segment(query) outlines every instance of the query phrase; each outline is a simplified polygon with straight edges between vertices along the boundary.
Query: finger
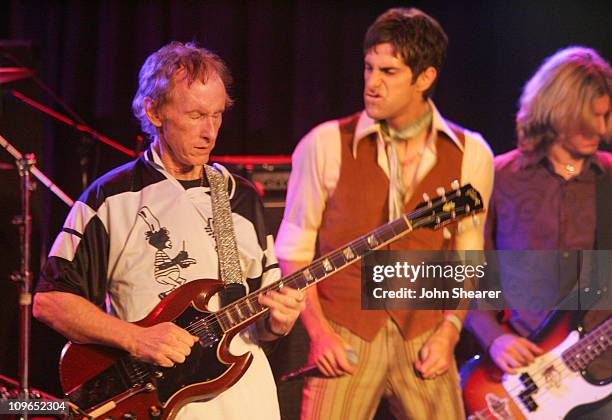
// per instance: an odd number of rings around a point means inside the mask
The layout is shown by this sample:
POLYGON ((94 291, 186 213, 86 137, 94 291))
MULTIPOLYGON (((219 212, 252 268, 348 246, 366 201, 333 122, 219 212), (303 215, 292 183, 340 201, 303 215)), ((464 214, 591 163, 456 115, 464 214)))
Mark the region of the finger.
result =
POLYGON ((293 300, 298 303, 300 303, 304 301, 306 296, 304 292, 290 287, 283 287, 280 291, 280 293, 289 297, 293 300))
POLYGON ((284 287, 278 292, 271 291, 270 293, 273 297, 283 303, 288 307, 298 310, 304 305, 305 295, 304 293, 295 289, 288 287, 284 287))
POLYGON ((300 307, 304 305, 300 297, 295 290, 291 291, 283 292, 287 288, 282 288, 281 292, 269 291, 263 295, 271 300, 266 303, 269 307, 280 308, 287 310, 293 310, 300 311, 300 307))
POLYGON ((265 293, 261 293, 258 297, 258 302, 262 305, 267 307, 271 309, 280 309, 284 307, 278 300, 274 298, 273 292, 269 292, 265 293))
POLYGON ((523 367, 526 365, 524 363, 508 354, 506 354, 504 359, 508 365, 509 366, 513 368, 518 368, 523 367))
POLYGON ((326 376, 335 376, 334 371, 329 364, 328 361, 321 357, 317 360, 315 364, 321 373, 322 373, 326 376))
POLYGON ((173 323, 166 323, 171 326, 170 329, 172 335, 176 340, 189 346, 189 347, 194 346, 192 345, 200 339, 194 336, 182 328, 173 323))
POLYGON ((535 354, 531 351, 531 347, 527 346, 527 343, 523 342, 520 343, 515 347, 516 351, 520 354, 527 364, 533 362, 535 358, 535 354))
POLYGON ((160 366, 168 368, 172 368, 174 366, 174 362, 168 358, 164 356, 158 356, 152 361, 156 364, 160 366))
POLYGON ((419 353, 421 362, 421 368, 420 370, 423 375, 430 375, 432 372, 432 368, 437 361, 428 345, 424 345, 419 353))
POLYGON ((333 376, 340 376, 343 372, 339 365, 338 366, 338 361, 333 351, 329 350, 327 350, 323 355, 324 359, 327 361, 328 365, 329 366, 333 376))
POLYGON ((511 365, 516 367, 523 366, 527 364, 527 361, 514 345, 512 346, 507 348, 505 354, 511 363, 511 365))
POLYGON ((165 354, 167 358, 171 360, 174 364, 178 364, 182 363, 186 360, 186 356, 180 352, 176 350, 172 349, 166 349, 165 354))
POLYGON ((511 374, 516 374, 516 370, 515 370, 510 366, 508 364, 504 359, 498 358, 500 359, 495 360, 495 361, 499 368, 500 368, 504 371, 511 374))
POLYGON ((414 364, 414 368, 422 375, 422 362, 419 360, 417 360, 414 364))
POLYGON ((332 361, 323 354, 321 354, 317 360, 316 364, 319 369, 324 375, 329 376, 337 376, 336 371, 332 365, 332 361))
POLYGON ((534 343, 529 340, 525 339, 524 340, 525 344, 534 354, 539 355, 543 354, 544 352, 544 350, 540 347, 534 343))
POLYGON ((183 344, 185 343, 176 342, 174 346, 173 347, 176 351, 184 356, 188 356, 191 352, 191 347, 187 345, 183 344))

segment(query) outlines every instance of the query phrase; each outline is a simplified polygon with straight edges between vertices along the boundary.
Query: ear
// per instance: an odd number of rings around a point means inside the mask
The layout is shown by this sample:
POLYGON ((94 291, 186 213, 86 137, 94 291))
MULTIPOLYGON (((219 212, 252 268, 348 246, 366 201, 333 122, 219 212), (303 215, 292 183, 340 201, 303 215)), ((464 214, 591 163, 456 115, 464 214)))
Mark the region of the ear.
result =
POLYGON ((161 127, 162 123, 159 113, 157 102, 151 98, 146 96, 143 101, 144 109, 148 119, 155 127, 161 127))
POLYGON ((424 92, 428 90, 433 84, 437 77, 437 73, 436 69, 432 67, 428 67, 428 68, 421 72, 418 76, 415 83, 416 87, 419 92, 424 92))

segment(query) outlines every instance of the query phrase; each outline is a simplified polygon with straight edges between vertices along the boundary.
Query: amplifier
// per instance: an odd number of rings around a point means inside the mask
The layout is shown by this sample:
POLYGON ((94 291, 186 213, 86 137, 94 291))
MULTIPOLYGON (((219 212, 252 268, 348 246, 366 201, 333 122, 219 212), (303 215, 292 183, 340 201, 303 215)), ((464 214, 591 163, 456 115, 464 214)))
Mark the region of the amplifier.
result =
POLYGON ((252 182, 261 196, 266 213, 266 223, 270 233, 275 235, 282 219, 285 205, 285 200, 289 177, 291 170, 291 157, 282 155, 237 156, 211 156, 211 162, 216 162, 224 165, 232 172, 242 176, 252 182))

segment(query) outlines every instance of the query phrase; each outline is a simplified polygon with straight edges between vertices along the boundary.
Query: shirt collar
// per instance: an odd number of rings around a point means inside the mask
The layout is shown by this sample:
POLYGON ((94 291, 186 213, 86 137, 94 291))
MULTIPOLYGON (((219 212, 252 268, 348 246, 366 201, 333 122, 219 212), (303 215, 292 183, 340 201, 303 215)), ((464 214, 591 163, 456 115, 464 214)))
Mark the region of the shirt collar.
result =
MULTIPOLYGON (((545 152, 543 150, 531 153, 525 153, 521 152, 519 161, 520 169, 526 169, 535 166, 539 164, 548 165, 548 159, 545 152)), ((602 163, 596 154, 595 154, 586 158, 584 167, 594 168, 597 172, 602 173, 604 170, 602 163)))
POLYGON ((159 170, 165 173, 167 172, 163 163, 160 157, 157 153, 152 145, 148 148, 148 149, 144 154, 145 159, 153 166, 159 170))
MULTIPOLYGON (((358 144, 363 139, 373 134, 376 134, 378 142, 384 143, 379 124, 378 124, 363 111, 360 116, 354 133, 352 153, 355 158, 357 157, 358 144)), ((433 111, 432 122, 433 131, 441 132, 447 135, 460 150, 463 151, 464 147, 446 121, 441 115, 431 100, 428 100, 429 105, 431 106, 433 111)))

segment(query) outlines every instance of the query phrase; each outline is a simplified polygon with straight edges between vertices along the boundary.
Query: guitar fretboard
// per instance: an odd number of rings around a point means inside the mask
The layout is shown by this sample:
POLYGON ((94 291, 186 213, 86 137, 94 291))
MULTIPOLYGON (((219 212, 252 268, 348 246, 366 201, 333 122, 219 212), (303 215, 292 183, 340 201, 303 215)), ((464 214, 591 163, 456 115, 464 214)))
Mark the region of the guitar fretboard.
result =
POLYGON ((562 353, 562 359, 572 371, 580 371, 586 369, 589 363, 604 352, 612 343, 612 318, 608 318, 605 322, 601 323, 600 325, 562 353))
POLYGON ((417 228, 425 226, 440 227, 464 216, 475 213, 483 209, 482 202, 479 193, 468 184, 436 199, 427 201, 412 211, 405 214, 400 218, 376 229, 358 238, 335 251, 317 259, 304 268, 268 286, 246 296, 189 326, 186 330, 207 340, 213 340, 219 336, 219 326, 225 332, 269 310, 258 302, 258 295, 271 290, 277 291, 287 286, 300 290, 306 289, 360 259, 365 255, 386 245, 417 228))
POLYGON ((216 313, 219 324, 226 331, 266 310, 258 301, 258 294, 272 289, 277 291, 286 286, 301 290, 305 289, 328 277, 338 271, 359 260, 369 252, 379 248, 416 228, 415 223, 403 218, 394 221, 358 238, 338 250, 319 258, 304 268, 263 289, 240 300, 222 309, 216 313))

